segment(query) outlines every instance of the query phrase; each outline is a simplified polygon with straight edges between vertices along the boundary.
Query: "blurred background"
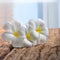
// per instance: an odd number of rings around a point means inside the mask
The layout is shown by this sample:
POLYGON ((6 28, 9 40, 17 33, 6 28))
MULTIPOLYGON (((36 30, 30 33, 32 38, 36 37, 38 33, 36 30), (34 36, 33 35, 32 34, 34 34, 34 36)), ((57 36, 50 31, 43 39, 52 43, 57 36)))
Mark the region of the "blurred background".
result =
POLYGON ((3 26, 6 21, 9 20, 15 20, 20 21, 25 24, 29 19, 36 19, 36 21, 39 17, 40 18, 45 21, 47 26, 49 27, 47 28, 60 28, 60 0, 21 0, 23 1, 19 0, 9 0, 11 1, 7 0, 0 0, 0 29, 2 25, 3 26))

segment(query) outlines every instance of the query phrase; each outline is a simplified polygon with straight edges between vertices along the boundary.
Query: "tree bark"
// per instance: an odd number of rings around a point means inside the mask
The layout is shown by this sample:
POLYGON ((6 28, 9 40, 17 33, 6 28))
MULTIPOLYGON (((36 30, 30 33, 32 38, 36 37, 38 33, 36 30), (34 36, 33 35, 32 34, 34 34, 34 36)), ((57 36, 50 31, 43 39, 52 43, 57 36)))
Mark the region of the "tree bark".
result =
POLYGON ((15 48, 3 59, 6 60, 60 60, 60 29, 49 29, 49 35, 47 40, 45 44, 40 44, 36 46, 29 47, 27 48, 28 47, 20 48, 15 48))

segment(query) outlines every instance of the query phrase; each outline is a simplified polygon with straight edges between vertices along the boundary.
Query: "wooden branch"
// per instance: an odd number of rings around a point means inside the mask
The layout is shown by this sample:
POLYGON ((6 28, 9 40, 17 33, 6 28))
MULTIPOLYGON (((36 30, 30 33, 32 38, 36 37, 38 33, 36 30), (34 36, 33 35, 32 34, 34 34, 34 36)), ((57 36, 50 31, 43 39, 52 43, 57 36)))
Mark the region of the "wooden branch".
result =
POLYGON ((36 46, 33 46, 28 48, 24 47, 26 48, 15 48, 3 59, 6 60, 60 60, 60 29, 49 29, 49 35, 46 43, 45 44, 41 44, 36 46))

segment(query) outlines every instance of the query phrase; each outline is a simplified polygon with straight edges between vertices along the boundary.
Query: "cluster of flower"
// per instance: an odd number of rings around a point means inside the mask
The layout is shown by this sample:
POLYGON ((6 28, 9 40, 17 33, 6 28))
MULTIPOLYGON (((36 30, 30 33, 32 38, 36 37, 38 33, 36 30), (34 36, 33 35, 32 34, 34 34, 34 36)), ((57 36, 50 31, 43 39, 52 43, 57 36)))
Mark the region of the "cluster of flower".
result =
POLYGON ((14 20, 10 21, 7 21, 4 26, 3 28, 7 31, 3 33, 2 36, 3 40, 8 41, 12 40, 12 46, 15 47, 27 47, 36 45, 42 43, 46 43, 44 42, 48 39, 46 39, 48 35, 48 29, 45 22, 43 21, 45 20, 40 19, 36 20, 30 19, 32 20, 29 20, 27 24, 23 24, 14 20))

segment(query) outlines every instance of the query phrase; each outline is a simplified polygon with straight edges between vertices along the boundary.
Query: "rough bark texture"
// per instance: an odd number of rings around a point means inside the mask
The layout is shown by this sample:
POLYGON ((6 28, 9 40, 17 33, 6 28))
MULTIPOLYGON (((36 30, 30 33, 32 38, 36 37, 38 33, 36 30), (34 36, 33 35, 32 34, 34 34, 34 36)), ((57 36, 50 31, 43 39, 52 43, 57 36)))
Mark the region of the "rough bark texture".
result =
POLYGON ((5 33, 5 31, 0 25, 0 60, 4 60, 2 59, 11 51, 12 47, 11 43, 9 42, 10 43, 3 41, 1 36, 4 31, 5 33))
POLYGON ((4 42, 1 38, 0 40, 0 60, 4 60, 2 59, 9 53, 12 48, 11 44, 7 42, 4 42))
POLYGON ((15 48, 3 59, 6 60, 60 60, 60 29, 49 29, 49 35, 46 43, 45 44, 41 44, 36 46, 33 46, 28 48, 24 47, 26 48, 15 48))

